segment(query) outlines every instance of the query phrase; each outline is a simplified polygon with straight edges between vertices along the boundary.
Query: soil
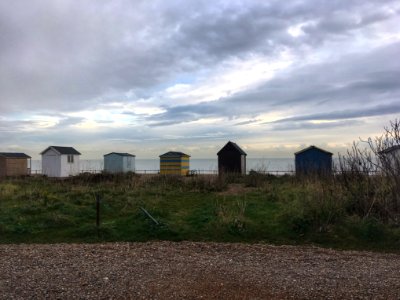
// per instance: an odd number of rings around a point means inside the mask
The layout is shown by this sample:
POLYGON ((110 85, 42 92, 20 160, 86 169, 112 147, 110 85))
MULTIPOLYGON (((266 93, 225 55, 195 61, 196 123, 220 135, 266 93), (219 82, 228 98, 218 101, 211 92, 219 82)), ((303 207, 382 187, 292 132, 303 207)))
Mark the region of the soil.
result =
POLYGON ((180 242, 149 242, 147 243, 110 243, 102 244, 0 245, 0 299, 48 298, 53 299, 183 299, 308 299, 312 298, 325 299, 400 299, 400 255, 394 254, 350 251, 341 251, 311 247, 208 243, 180 242))

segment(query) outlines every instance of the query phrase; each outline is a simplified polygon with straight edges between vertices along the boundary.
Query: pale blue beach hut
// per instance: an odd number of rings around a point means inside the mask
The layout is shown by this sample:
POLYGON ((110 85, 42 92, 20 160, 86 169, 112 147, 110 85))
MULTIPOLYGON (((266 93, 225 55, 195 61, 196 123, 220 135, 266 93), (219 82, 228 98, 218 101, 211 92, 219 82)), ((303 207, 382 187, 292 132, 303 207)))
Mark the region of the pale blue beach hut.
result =
POLYGON ((135 170, 135 155, 128 153, 124 153, 112 152, 105 155, 104 156, 104 171, 110 173, 121 173, 134 172, 135 170))

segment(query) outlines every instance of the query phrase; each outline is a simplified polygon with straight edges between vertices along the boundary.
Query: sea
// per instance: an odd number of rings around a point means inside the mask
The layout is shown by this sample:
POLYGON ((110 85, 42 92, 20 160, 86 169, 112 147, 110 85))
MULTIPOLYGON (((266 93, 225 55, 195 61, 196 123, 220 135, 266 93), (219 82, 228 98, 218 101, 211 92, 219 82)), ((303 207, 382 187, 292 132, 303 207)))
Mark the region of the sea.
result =
MULTIPOLYGON (((294 171, 294 158, 247 158, 246 162, 247 166, 247 172, 252 170, 256 171, 272 173, 289 173, 294 171)), ((217 159, 190 159, 190 170, 196 171, 199 173, 209 174, 216 173, 218 169, 218 163, 217 159)), ((137 173, 157 173, 159 170, 159 159, 135 159, 135 168, 137 173)), ((104 167, 104 163, 103 160, 84 160, 80 159, 80 166, 81 172, 86 172, 97 173, 102 171, 104 167)), ((31 165, 32 173, 41 173, 41 160, 32 160, 31 165)))

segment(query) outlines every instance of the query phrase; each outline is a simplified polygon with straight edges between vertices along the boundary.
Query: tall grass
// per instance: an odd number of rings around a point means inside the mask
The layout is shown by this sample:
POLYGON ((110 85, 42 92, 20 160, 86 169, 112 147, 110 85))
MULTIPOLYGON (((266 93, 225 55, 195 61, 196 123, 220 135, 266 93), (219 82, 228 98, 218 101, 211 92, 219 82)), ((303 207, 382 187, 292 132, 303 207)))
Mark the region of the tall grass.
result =
POLYGON ((266 174, 265 170, 251 172, 247 176, 237 174, 201 175, 189 177, 156 175, 118 174, 84 174, 76 177, 60 180, 43 177, 19 178, 8 178, 0 180, 0 242, 85 242, 108 241, 147 241, 151 239, 291 243, 315 243, 343 248, 364 248, 395 249, 400 248, 400 192, 399 173, 396 164, 379 159, 381 150, 368 151, 354 143, 353 148, 339 158, 338 174, 330 176, 275 176, 266 174), (95 195, 101 196, 101 225, 98 231, 95 225, 96 213, 95 195), (162 225, 157 226, 141 211, 142 206, 162 225))

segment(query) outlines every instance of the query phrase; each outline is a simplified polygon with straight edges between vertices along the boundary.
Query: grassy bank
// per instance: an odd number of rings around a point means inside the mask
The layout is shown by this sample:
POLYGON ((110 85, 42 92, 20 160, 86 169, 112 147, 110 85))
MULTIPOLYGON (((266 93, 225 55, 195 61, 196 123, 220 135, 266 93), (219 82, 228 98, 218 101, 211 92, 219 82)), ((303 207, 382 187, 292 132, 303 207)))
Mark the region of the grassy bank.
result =
POLYGON ((183 177, 145 176, 131 174, 122 176, 85 175, 65 180, 54 180, 42 177, 0 180, 0 243, 31 243, 117 241, 180 240, 234 242, 261 242, 281 244, 299 244, 312 243, 324 246, 348 249, 364 249, 397 250, 400 246, 400 230, 396 223, 379 218, 379 211, 366 207, 366 213, 360 213, 363 195, 355 196, 332 179, 297 179, 293 177, 277 177, 255 174, 244 177, 211 176, 183 177), (98 232, 96 226, 96 194, 101 198, 100 210, 101 224, 98 232), (156 224, 142 212, 141 207, 145 208, 160 224, 156 224))

